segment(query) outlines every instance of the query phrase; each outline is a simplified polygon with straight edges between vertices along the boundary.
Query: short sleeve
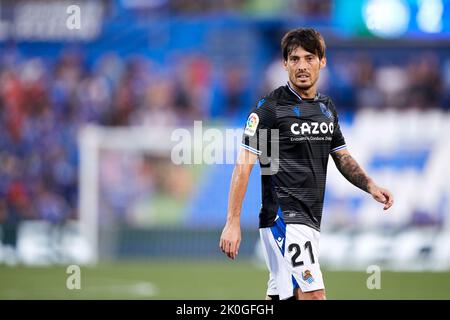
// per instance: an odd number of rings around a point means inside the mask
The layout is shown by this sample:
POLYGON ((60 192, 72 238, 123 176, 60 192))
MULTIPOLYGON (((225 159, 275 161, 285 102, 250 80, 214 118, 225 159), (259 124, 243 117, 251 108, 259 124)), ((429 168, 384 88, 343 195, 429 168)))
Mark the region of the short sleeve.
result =
POLYGON ((335 109, 333 105, 334 121, 334 127, 332 139, 330 149, 330 153, 332 153, 345 148, 347 147, 346 144, 345 139, 340 128, 338 116, 336 109, 335 109))
POLYGON ((249 114, 245 123, 241 146, 245 149, 258 155, 267 152, 270 141, 270 129, 273 129, 276 117, 275 110, 275 102, 267 98, 264 98, 259 101, 249 114))

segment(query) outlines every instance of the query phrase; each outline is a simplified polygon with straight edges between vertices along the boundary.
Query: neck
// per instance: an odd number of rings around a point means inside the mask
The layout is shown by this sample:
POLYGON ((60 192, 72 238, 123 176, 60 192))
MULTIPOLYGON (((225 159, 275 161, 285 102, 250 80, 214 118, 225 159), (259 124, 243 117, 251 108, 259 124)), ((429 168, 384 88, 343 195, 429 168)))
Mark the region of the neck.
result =
POLYGON ((303 89, 299 88, 289 80, 289 84, 291 87, 301 98, 306 99, 312 99, 316 97, 317 91, 316 85, 314 85, 307 89, 303 89))

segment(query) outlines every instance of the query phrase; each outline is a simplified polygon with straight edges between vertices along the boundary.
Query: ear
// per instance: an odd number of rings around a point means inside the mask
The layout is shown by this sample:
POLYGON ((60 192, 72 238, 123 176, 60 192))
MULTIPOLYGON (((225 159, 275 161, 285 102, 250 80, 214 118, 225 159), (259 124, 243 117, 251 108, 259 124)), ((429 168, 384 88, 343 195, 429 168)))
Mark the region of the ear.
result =
POLYGON ((283 65, 285 70, 288 71, 287 62, 286 60, 283 60, 283 65))
POLYGON ((327 63, 327 60, 325 56, 320 60, 320 69, 325 68, 327 63))

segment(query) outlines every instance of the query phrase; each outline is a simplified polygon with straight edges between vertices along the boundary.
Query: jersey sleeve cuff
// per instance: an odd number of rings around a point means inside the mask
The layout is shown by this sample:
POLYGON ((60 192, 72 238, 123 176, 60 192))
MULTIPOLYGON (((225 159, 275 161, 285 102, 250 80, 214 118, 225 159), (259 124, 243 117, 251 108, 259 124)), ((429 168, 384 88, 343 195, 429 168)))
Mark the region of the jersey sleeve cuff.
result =
POLYGON ((261 155, 262 153, 262 152, 256 149, 246 145, 242 143, 241 142, 241 147, 257 155, 261 155))
POLYGON ((330 152, 331 153, 335 152, 342 149, 347 148, 346 144, 339 146, 332 149, 330 152))

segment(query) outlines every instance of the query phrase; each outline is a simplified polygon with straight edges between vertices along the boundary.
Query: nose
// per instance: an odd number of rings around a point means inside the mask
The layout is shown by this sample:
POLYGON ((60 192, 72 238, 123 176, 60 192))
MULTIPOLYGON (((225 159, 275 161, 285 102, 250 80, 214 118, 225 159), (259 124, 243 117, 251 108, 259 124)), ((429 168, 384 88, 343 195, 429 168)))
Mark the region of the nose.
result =
POLYGON ((299 71, 306 70, 307 68, 307 64, 306 59, 300 58, 298 64, 297 68, 298 68, 299 71))

